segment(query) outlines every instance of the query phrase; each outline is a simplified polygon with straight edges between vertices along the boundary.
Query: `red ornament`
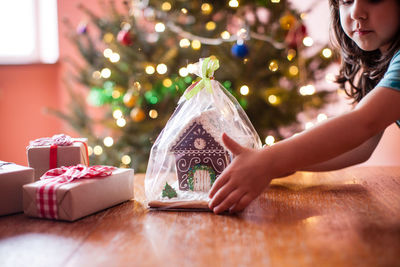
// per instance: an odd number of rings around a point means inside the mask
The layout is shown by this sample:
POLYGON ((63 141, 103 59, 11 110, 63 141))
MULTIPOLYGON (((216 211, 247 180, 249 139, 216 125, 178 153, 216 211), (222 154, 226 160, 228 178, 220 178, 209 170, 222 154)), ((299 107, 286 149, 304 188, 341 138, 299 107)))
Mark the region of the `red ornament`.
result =
POLYGON ((289 30, 286 36, 285 41, 288 45, 290 49, 291 48, 295 49, 300 45, 301 45, 304 38, 305 37, 307 36, 307 30, 305 26, 306 25, 300 24, 296 27, 293 27, 293 28, 289 30))
POLYGON ((118 42, 119 42, 123 45, 128 46, 132 45, 133 42, 132 39, 130 32, 126 30, 122 30, 118 33, 117 38, 118 42))

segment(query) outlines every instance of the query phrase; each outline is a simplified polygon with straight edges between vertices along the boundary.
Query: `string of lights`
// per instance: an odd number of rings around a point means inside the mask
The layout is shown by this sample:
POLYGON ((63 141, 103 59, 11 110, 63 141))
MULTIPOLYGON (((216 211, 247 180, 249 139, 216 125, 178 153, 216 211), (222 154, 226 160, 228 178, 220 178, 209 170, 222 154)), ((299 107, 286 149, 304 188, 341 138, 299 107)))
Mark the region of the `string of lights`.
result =
MULTIPOLYGON (((271 145, 282 138, 278 129, 290 115, 292 122, 296 121, 295 116, 305 105, 314 106, 323 101, 320 93, 321 89, 314 86, 313 72, 316 68, 306 62, 311 59, 323 62, 329 62, 333 52, 322 44, 320 54, 304 58, 307 47, 313 46, 313 50, 320 50, 317 43, 308 35, 303 21, 308 11, 299 14, 288 7, 288 3, 278 0, 269 0, 273 4, 256 5, 235 0, 224 1, 225 5, 214 2, 191 4, 171 0, 165 1, 140 1, 134 0, 129 2, 128 14, 118 14, 119 19, 109 20, 103 15, 99 21, 93 16, 93 24, 103 23, 98 27, 102 33, 99 39, 103 42, 100 52, 95 46, 88 47, 83 56, 92 55, 96 58, 86 58, 90 67, 81 70, 84 75, 91 77, 84 81, 89 89, 88 103, 93 106, 103 106, 111 109, 111 118, 105 119, 106 129, 102 137, 91 137, 95 145, 89 148, 89 152, 100 165, 103 160, 115 158, 114 164, 128 165, 148 158, 148 154, 139 159, 137 155, 149 153, 149 140, 154 140, 154 133, 162 127, 175 107, 176 100, 194 80, 189 74, 194 72, 193 65, 187 62, 198 60, 199 55, 212 54, 223 59, 224 65, 220 70, 219 75, 225 71, 220 81, 236 98, 245 109, 256 128, 260 130, 260 135, 267 145, 271 145), (246 11, 256 18, 254 24, 244 18, 246 11), (264 18, 257 17, 259 9, 264 12, 264 18), (274 20, 269 19, 271 13, 277 16, 274 20), (240 22, 235 24, 232 19, 236 17, 240 22), (219 19, 215 18, 218 13, 223 15, 219 19), (266 49, 262 42, 269 43, 266 49), (302 74, 309 73, 309 79, 302 74), (142 52, 147 47, 147 53, 142 52), (237 69, 234 73, 232 66, 237 69)), ((91 32, 86 23, 79 25, 77 39, 86 39, 91 32)), ((302 121, 303 128, 311 127, 310 121, 302 121)), ((321 113, 318 122, 327 116, 321 113)), ((327 74, 326 79, 333 79, 331 74, 327 74)))

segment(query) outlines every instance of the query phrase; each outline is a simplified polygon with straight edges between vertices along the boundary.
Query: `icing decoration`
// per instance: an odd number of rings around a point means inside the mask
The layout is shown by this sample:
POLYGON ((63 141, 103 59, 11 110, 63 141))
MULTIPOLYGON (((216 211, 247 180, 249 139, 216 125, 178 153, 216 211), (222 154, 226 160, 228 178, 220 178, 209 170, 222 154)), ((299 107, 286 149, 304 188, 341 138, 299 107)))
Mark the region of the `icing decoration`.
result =
POLYGON ((162 197, 166 197, 170 198, 177 197, 177 193, 174 189, 173 187, 172 187, 166 182, 165 186, 162 192, 162 197))
POLYGON ((218 133, 217 127, 218 121, 216 118, 214 110, 208 110, 192 120, 177 134, 177 138, 173 140, 170 150, 175 155, 175 164, 180 190, 202 191, 207 192, 215 180, 229 164, 230 158, 228 153, 223 146, 219 137, 223 133, 218 133))

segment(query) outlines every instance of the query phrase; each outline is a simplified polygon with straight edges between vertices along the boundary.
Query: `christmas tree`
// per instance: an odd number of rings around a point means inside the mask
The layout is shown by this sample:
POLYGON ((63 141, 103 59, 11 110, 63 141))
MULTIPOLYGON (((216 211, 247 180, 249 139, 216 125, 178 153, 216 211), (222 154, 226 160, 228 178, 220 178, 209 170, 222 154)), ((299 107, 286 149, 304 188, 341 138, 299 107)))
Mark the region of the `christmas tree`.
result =
POLYGON ((82 5, 79 9, 91 19, 88 23, 78 25, 76 32, 71 33, 71 38, 85 62, 84 66, 74 66, 77 71, 76 80, 88 89, 87 101, 78 101, 74 91, 70 90, 73 99, 69 113, 56 112, 78 132, 89 139, 92 151, 91 160, 92 164, 103 164, 119 166, 133 166, 140 171, 145 170, 152 143, 166 124, 184 90, 194 81, 195 77, 190 74, 194 63, 201 57, 216 56, 220 62, 221 67, 215 74, 215 79, 221 82, 238 100, 245 110, 262 140, 266 139, 267 143, 284 138, 282 127, 298 124, 297 114, 306 110, 322 108, 330 91, 323 88, 315 88, 314 83, 323 77, 323 71, 332 61, 332 51, 325 46, 314 53, 306 53, 313 43, 301 18, 306 14, 299 14, 286 0, 250 1, 171 1, 134 1, 117 5, 112 1, 100 4, 106 5, 107 14, 95 14, 88 8, 82 5), (104 107, 104 119, 97 121, 90 117, 86 109, 86 104, 104 107), (99 123, 109 134, 99 137, 92 128, 99 123))
POLYGON ((162 197, 166 197, 170 198, 177 197, 177 194, 173 187, 171 187, 166 181, 166 183, 162 192, 162 197))

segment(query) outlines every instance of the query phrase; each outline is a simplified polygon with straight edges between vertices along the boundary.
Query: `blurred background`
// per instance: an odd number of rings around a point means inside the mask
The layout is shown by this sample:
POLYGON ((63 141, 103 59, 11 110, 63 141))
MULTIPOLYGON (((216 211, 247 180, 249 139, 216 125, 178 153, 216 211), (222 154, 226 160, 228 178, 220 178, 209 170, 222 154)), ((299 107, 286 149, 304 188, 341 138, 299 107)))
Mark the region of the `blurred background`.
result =
MULTIPOLYGON (((0 2, 0 126, 0 160, 27 165, 25 149, 30 140, 60 133, 88 138, 92 163, 134 168, 144 172, 151 146, 173 111, 179 98, 187 87, 197 79, 190 73, 192 65, 201 57, 215 55, 221 62, 214 78, 236 97, 254 125, 264 144, 270 145, 350 109, 351 103, 332 81, 337 72, 339 59, 329 40, 329 12, 328 1, 273 0, 253 1, 138 1, 76 0, 64 1, 42 0, 17 0, 0 2)), ((366 165, 398 165, 400 161, 400 129, 392 124, 387 130, 376 151, 366 165)))

